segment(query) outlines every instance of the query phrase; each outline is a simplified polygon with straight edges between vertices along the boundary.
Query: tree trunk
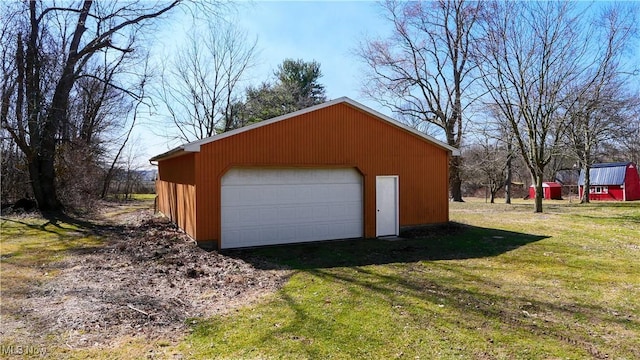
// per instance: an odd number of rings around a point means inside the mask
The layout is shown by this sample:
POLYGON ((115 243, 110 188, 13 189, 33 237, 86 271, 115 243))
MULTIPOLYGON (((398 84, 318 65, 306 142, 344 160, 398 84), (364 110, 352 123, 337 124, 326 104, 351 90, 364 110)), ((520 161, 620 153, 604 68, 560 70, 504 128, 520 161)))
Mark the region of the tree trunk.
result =
POLYGON ((542 176, 540 175, 536 175, 534 180, 535 182, 535 212, 537 213, 541 213, 543 212, 543 208, 542 204, 543 196, 542 176))
MULTIPOLYGON (((32 186, 40 211, 57 211, 62 210, 62 205, 58 199, 56 191, 55 159, 56 151, 56 137, 63 123, 67 122, 67 115, 69 96, 75 80, 75 66, 78 59, 77 52, 81 37, 86 30, 84 26, 92 1, 85 1, 69 48, 69 54, 59 80, 55 87, 49 110, 37 128, 32 125, 30 135, 39 134, 39 142, 35 143, 32 138, 32 143, 35 148, 34 153, 29 159, 30 176, 32 180, 32 186)), ((28 70, 27 75, 28 88, 32 91, 38 91, 37 95, 41 95, 39 85, 39 75, 42 69, 39 57, 37 39, 39 35, 35 2, 30 2, 31 32, 26 57, 28 70)), ((37 117, 41 107, 30 106, 31 119, 37 117)))
POLYGON ((511 204, 511 194, 512 172, 512 165, 511 144, 510 140, 507 144, 507 162, 506 167, 505 192, 505 203, 507 204, 511 204))
POLYGON ((590 166, 586 162, 583 167, 583 170, 585 174, 583 189, 583 193, 581 199, 581 203, 590 203, 590 166))
POLYGON ((29 160, 30 177, 32 181, 32 188, 40 211, 51 212, 62 210, 63 207, 57 196, 56 187, 55 161, 56 149, 56 135, 61 125, 66 119, 66 111, 68 103, 68 95, 71 89, 71 85, 61 82, 56 89, 53 99, 51 108, 43 125, 40 140, 40 144, 36 146, 37 151, 29 160))
POLYGON ((55 183, 55 170, 53 164, 53 159, 49 160, 45 154, 39 154, 28 161, 29 169, 29 174, 31 182, 31 186, 40 211, 48 212, 61 210, 62 206, 57 197, 55 183))
MULTIPOLYGON (((37 9, 37 2, 29 2, 30 32, 24 57, 25 72, 24 76, 26 96, 28 100, 27 111, 30 146, 26 151, 31 185, 39 210, 47 212, 61 210, 62 206, 57 197, 55 181, 55 171, 56 135, 59 129, 59 123, 51 121, 60 119, 51 114, 61 113, 66 116, 65 109, 58 109, 59 103, 52 102, 48 115, 42 114, 42 98, 41 83, 42 63, 40 59, 38 39, 40 32, 36 13, 37 9)), ((20 66, 22 66, 22 60, 19 60, 20 66)))
POLYGON ((450 165, 450 185, 451 197, 453 201, 459 202, 463 202, 461 188, 462 184, 461 173, 460 175, 461 169, 461 158, 458 156, 451 158, 450 165))

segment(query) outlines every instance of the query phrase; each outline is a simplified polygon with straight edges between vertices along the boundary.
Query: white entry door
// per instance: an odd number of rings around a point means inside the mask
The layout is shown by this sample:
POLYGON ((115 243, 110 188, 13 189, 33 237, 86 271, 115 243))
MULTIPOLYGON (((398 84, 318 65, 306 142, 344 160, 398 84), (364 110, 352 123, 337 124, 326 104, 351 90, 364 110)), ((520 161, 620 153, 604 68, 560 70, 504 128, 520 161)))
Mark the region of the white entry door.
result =
POLYGON ((362 176, 358 171, 352 168, 232 168, 222 177, 221 192, 221 248, 231 248, 363 237, 363 193, 362 176))
POLYGON ((399 214, 398 207, 399 203, 398 194, 398 176, 376 176, 376 236, 395 236, 399 235, 399 214))

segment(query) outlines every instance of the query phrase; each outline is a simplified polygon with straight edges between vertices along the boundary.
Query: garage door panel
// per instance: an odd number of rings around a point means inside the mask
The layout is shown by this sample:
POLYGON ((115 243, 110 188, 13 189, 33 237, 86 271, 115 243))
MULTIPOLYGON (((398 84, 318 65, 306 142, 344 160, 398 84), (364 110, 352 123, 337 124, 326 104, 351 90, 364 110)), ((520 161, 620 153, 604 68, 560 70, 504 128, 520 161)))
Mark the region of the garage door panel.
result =
POLYGON ((225 242, 233 244, 233 247, 240 247, 305 242, 323 239, 327 240, 334 239, 361 237, 361 233, 360 224, 356 222, 352 223, 317 224, 309 226, 303 225, 295 226, 257 227, 239 230, 231 230, 226 232, 225 242))
POLYGON ((310 185, 285 185, 255 186, 224 186, 225 190, 221 197, 222 203, 229 204, 234 204, 234 206, 245 206, 249 205, 254 206, 262 204, 298 204, 302 202, 342 202, 350 200, 357 201, 361 201, 362 197, 360 184, 323 184, 314 186, 310 185))
POLYGON ((222 186, 231 185, 237 185, 241 186, 250 185, 298 185, 337 182, 348 183, 353 181, 351 174, 337 174, 342 169, 305 169, 289 168, 273 169, 241 168, 234 168, 225 174, 222 180, 222 186))
POLYGON ((358 221, 362 218, 356 213, 362 210, 359 203, 351 203, 349 204, 337 204, 313 206, 297 206, 279 207, 275 210, 271 207, 253 207, 249 208, 237 207, 227 207, 222 215, 222 221, 226 224, 245 228, 252 225, 285 225, 291 223, 307 223, 312 224, 318 222, 324 222, 331 221, 338 222, 346 220, 351 220, 358 221))
POLYGON ((298 236, 297 233, 297 228, 294 226, 281 226, 280 236, 277 240, 275 239, 263 239, 264 242, 270 244, 280 240, 284 242, 295 242, 298 236))
POLYGON ((313 216, 316 218, 331 220, 329 208, 325 205, 318 205, 312 209, 313 211, 313 216))
POLYGON ((222 203, 222 248, 266 245, 357 237, 361 237, 363 233, 362 176, 354 169, 258 169, 231 169, 222 179, 221 199, 222 203))
MULTIPOLYGON (((278 219, 278 214, 273 211, 273 209, 266 207, 264 207, 260 209, 260 215, 258 219, 253 219, 255 220, 253 221, 258 220, 260 221, 260 225, 265 225, 275 223, 278 219)), ((252 219, 248 219, 249 222, 252 219)))
MULTIPOLYGON (((314 212, 314 207, 312 206, 302 206, 297 208, 296 207, 296 211, 292 216, 294 217, 298 220, 302 222, 309 222, 313 221, 315 215, 314 212)), ((286 221, 286 219, 281 219, 282 222, 282 220, 286 221)))
POLYGON ((240 224, 240 215, 238 210, 236 209, 227 209, 226 211, 221 214, 221 217, 222 223, 228 224, 232 226, 234 226, 238 224, 240 224))
POLYGON ((240 199, 239 196, 239 190, 233 187, 227 187, 225 192, 221 192, 221 202, 222 204, 227 203, 227 204, 234 203, 238 203, 240 199))
POLYGON ((362 204, 363 203, 360 202, 356 203, 350 203, 345 205, 346 214, 344 214, 344 217, 349 219, 352 220, 356 219, 361 220, 362 218, 362 204), (360 212, 360 215, 356 217, 352 217, 358 212, 360 212), (348 216, 353 216, 351 217, 348 216))
POLYGON ((355 201, 359 201, 361 202, 363 198, 361 188, 361 184, 346 184, 335 188, 333 194, 335 199, 350 199, 355 201))
POLYGON ((343 238, 359 237, 361 233, 360 222, 344 222, 342 223, 334 223, 330 229, 329 236, 338 236, 344 234, 348 234, 343 238))
POLYGON ((226 233, 227 240, 234 243, 239 243, 241 238, 240 234, 239 236, 239 231, 235 230, 228 230, 226 233))
POLYGON ((346 215, 345 206, 341 204, 331 204, 329 208, 330 213, 331 213, 336 217, 342 217, 346 215))
POLYGON ((331 226, 330 226, 327 224, 320 224, 316 229, 317 232, 320 236, 325 237, 329 235, 331 226))

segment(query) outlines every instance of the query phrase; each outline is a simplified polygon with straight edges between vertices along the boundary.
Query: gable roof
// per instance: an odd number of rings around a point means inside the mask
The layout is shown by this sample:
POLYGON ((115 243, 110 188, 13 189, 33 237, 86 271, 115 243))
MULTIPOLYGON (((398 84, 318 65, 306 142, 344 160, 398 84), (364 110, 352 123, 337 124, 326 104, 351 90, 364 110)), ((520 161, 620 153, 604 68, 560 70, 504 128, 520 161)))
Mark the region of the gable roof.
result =
MULTIPOLYGON (((626 174, 626 170, 629 165, 633 163, 630 162, 618 162, 614 163, 609 163, 593 164, 590 169, 589 176, 590 174, 590 185, 594 186, 611 185, 620 185, 624 184, 626 174)), ((585 179, 585 175, 584 170, 581 170, 578 185, 584 185, 585 179)))
MULTIPOLYGON (((543 182, 542 185, 543 188, 553 188, 562 187, 562 185, 560 183, 556 182, 543 182)), ((532 188, 535 187, 535 184, 533 184, 529 186, 532 188)))
POLYGON ((256 123, 230 131, 226 132, 203 139, 197 140, 177 147, 164 153, 152 157, 149 161, 156 161, 182 155, 189 152, 200 152, 200 146, 229 137, 264 126, 296 117, 308 113, 329 107, 337 104, 344 103, 377 118, 389 123, 398 128, 411 133, 433 144, 450 152, 454 156, 459 156, 461 151, 449 145, 389 117, 347 97, 342 97, 337 99, 303 109, 294 112, 256 123))

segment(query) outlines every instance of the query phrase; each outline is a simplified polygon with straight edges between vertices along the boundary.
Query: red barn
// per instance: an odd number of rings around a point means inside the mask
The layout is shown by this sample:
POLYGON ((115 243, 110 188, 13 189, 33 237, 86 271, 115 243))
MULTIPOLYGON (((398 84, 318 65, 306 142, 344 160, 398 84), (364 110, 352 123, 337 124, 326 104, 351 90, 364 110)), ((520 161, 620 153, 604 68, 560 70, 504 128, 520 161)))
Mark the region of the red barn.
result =
MULTIPOLYGON (((590 185, 589 194, 591 200, 604 200, 625 201, 640 200, 640 177, 638 173, 637 165, 632 162, 620 162, 616 163, 610 163, 594 164, 590 169, 590 185)), ((579 194, 581 198, 584 190, 585 175, 583 170, 580 175, 579 182, 579 194)))
POLYGON ((341 98, 332 101, 184 145, 152 158, 158 163, 159 177, 156 185, 158 209, 204 247, 231 248, 362 237, 398 236, 400 227, 449 222, 448 167, 450 157, 459 155, 459 151, 420 132, 347 98, 341 98))
MULTIPOLYGON (((558 200, 562 200, 562 188, 561 184, 554 182, 543 182, 543 199, 551 200, 549 199, 558 200)), ((529 191, 529 196, 531 199, 535 198, 535 185, 531 185, 529 191)))

